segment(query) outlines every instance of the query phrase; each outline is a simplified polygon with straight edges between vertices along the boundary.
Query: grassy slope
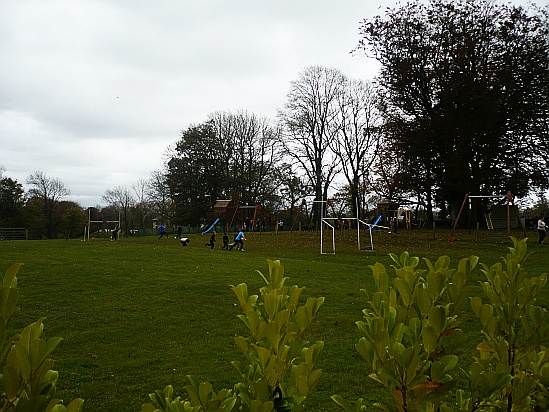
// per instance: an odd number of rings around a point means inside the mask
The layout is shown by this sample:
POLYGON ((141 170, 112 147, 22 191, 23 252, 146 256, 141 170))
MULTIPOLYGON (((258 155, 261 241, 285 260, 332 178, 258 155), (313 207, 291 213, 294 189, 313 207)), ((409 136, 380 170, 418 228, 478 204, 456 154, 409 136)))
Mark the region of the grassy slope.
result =
MULTIPOLYGON (((459 258, 475 254, 489 265, 499 260, 511 243, 503 232, 481 233, 477 243, 475 235, 459 232, 455 243, 448 242, 450 232, 401 231, 395 236, 380 232, 374 233, 376 252, 358 252, 354 232, 337 233, 337 255, 319 255, 319 234, 249 234, 245 252, 220 250, 221 241, 213 251, 204 246, 209 236, 190 235, 191 244, 184 249, 173 237, 159 241, 156 237, 123 239, 117 242, 100 239, 91 242, 69 241, 0 242, 0 271, 4 272, 14 262, 26 263, 19 273, 20 303, 22 311, 14 317, 11 327, 15 331, 42 316, 46 316, 46 337, 60 336, 64 339, 54 354, 60 374, 59 397, 67 399, 84 397, 87 411, 137 411, 148 399, 146 394, 172 383, 178 393, 182 393, 188 374, 196 375, 200 381, 211 381, 216 389, 231 387, 238 378, 229 361, 241 358, 234 345, 233 337, 247 332, 236 316, 240 312, 229 286, 244 282, 254 294, 262 284, 255 270, 267 272, 266 259, 280 259, 290 279, 288 283, 307 287, 304 296, 325 296, 326 300, 318 319, 310 329, 310 341, 323 340, 326 345, 319 364, 324 374, 308 405, 315 411, 338 411, 328 398, 336 392, 350 401, 362 396, 369 402, 382 400, 381 390, 367 377, 368 371, 353 346, 359 338, 354 322, 360 319, 361 311, 366 305, 361 289, 372 290, 373 284, 368 266, 379 261, 389 266, 388 252, 399 253, 407 249, 413 255, 434 259, 443 253, 449 255, 456 264, 459 258)), ((538 246, 533 232, 529 249, 534 252, 528 263, 530 273, 536 275, 547 270, 549 259, 546 246, 538 246)), ((470 344, 463 359, 468 359, 480 335, 471 313, 464 313, 463 327, 470 335, 470 344)), ((472 293, 476 293, 481 276, 477 273, 472 280, 472 293)), ((549 307, 549 291, 540 304, 549 307)))

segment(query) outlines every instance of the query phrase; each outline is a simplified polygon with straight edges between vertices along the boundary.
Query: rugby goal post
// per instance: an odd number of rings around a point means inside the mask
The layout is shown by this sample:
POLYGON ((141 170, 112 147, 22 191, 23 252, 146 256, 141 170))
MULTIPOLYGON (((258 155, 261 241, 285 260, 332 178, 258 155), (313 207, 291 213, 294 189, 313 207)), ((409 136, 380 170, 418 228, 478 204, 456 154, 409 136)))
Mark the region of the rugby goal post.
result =
POLYGON ((89 241, 90 239, 91 225, 93 223, 98 223, 102 224, 107 223, 117 223, 116 227, 120 228, 120 214, 121 216, 120 209, 118 215, 118 220, 91 220, 91 208, 89 208, 88 211, 88 223, 85 225, 84 230, 84 235, 83 237, 84 241, 89 241))

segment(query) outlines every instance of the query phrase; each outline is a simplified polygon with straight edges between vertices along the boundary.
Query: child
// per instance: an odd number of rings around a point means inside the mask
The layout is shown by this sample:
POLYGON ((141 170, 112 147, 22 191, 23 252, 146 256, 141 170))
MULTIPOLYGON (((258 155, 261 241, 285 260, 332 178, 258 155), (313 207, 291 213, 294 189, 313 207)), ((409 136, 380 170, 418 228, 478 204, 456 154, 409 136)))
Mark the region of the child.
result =
POLYGON ((216 232, 214 231, 210 238, 209 243, 205 244, 205 246, 210 246, 211 249, 213 249, 216 241, 216 232))
POLYGON ((241 251, 244 251, 243 247, 245 239, 246 240, 247 240, 245 237, 244 230, 242 230, 236 235, 234 243, 230 246, 229 250, 233 250, 231 249, 236 246, 237 250, 239 247, 241 251))
POLYGON ((229 250, 229 238, 227 232, 225 232, 222 239, 223 243, 222 251, 224 249, 229 250))
POLYGON ((184 237, 180 239, 180 241, 183 247, 188 246, 186 245, 191 242, 190 241, 188 238, 184 237))
POLYGON ((160 225, 158 228, 160 232, 160 235, 158 239, 161 240, 164 235, 168 238, 169 238, 168 234, 164 225, 160 225))

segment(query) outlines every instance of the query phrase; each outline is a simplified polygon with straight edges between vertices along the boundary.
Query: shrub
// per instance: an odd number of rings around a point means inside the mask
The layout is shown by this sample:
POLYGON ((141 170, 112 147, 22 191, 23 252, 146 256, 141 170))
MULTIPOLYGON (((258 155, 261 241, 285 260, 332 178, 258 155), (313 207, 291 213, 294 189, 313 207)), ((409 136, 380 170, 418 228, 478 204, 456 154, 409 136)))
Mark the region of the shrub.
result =
POLYGON ((481 324, 484 341, 477 347, 479 354, 469 372, 471 398, 465 398, 463 390, 458 392, 459 406, 462 410, 477 410, 487 405, 509 411, 549 410, 549 351, 546 346, 549 342, 549 312, 545 309, 535 305, 536 299, 547 282, 547 273, 539 276, 528 277, 523 265, 528 256, 526 239, 519 241, 512 237, 513 246, 502 262, 488 267, 484 264, 482 272, 487 280, 481 283, 486 304, 480 297, 471 297, 471 305, 481 324))
MULTIPOLYGON (((355 347, 366 361, 371 372, 368 376, 384 385, 389 401, 388 405, 376 404, 380 409, 388 411, 408 411, 421 404, 428 410, 438 410, 443 406, 449 391, 454 387, 455 380, 451 374, 458 361, 455 351, 462 339, 457 314, 465 299, 467 278, 479 259, 475 257, 460 260, 457 270, 449 268, 450 260, 447 256, 440 257, 434 264, 427 260, 428 271, 416 269, 420 259, 405 252, 400 256, 390 255, 395 264, 393 268, 396 277, 390 282, 385 266, 379 263, 371 266, 377 290, 370 299, 366 290, 369 307, 363 310, 364 320, 356 323, 363 336, 355 347)), ((361 399, 352 407, 336 394, 332 399, 346 410, 365 410, 361 399)))
POLYGON ((49 356, 61 340, 60 338, 42 339, 45 318, 40 319, 24 328, 21 333, 9 338, 7 334, 7 325, 12 315, 19 309, 17 305, 19 294, 17 287, 17 274, 22 264, 15 264, 10 267, 1 279, 0 296, 0 340, 2 344, 0 358, 2 362, 2 373, 0 380, 2 387, 0 398, 2 405, 2 411, 28 411, 39 412, 43 411, 60 412, 76 412, 82 410, 83 399, 75 399, 66 407, 55 397, 58 372, 53 370, 54 362, 49 356))
POLYGON ((238 316, 248 329, 250 337, 235 337, 236 344, 246 361, 235 361, 231 363, 239 373, 242 379, 231 390, 223 390, 218 393, 214 392, 210 383, 199 383, 189 375, 190 384, 185 387, 189 398, 183 400, 179 397, 174 398, 172 386, 166 386, 163 391, 157 391, 149 395, 152 402, 142 406, 142 412, 164 411, 205 412, 223 411, 228 412, 234 410, 253 412, 286 411, 300 412, 305 410, 304 403, 320 378, 321 371, 314 368, 323 346, 321 341, 311 344, 305 339, 305 330, 313 320, 324 301, 323 297, 307 299, 302 306, 298 303, 304 287, 285 285, 284 267, 277 261, 268 260, 269 272, 268 278, 258 271, 265 284, 260 290, 260 295, 249 295, 246 283, 231 287, 237 298, 243 313, 238 316))
MULTIPOLYGON (((514 245, 502 262, 490 266, 482 265, 482 272, 486 278, 481 287, 487 304, 479 297, 472 297, 470 301, 473 311, 479 319, 485 340, 477 346, 480 355, 473 359, 468 375, 469 389, 457 389, 454 405, 447 399, 456 382, 452 373, 458 362, 456 351, 462 339, 459 327, 459 312, 466 299, 468 277, 479 261, 477 256, 460 260, 456 269, 450 269, 450 258, 441 256, 434 264, 426 259, 427 271, 416 269, 420 259, 405 252, 399 257, 391 253, 395 277, 390 281, 385 267, 378 263, 371 267, 377 288, 364 311, 364 321, 356 322, 363 335, 356 347, 370 369, 369 377, 381 383, 387 392, 388 404, 374 404, 384 411, 460 411, 467 412, 485 410, 528 411, 549 409, 549 352, 544 345, 549 341, 549 315, 546 309, 534 305, 537 296, 546 283, 547 274, 529 278, 523 267, 526 258, 527 240, 512 239, 514 245)), ((361 399, 351 405, 335 394, 332 399, 346 411, 364 411, 366 407, 361 399)))

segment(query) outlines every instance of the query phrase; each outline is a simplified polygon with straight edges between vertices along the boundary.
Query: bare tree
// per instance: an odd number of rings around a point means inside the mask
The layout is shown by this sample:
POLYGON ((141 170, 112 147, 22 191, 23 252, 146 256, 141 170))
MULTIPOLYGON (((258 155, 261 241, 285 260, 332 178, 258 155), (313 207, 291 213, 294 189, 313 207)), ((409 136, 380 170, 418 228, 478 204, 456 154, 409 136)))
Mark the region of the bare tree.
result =
POLYGON ((126 188, 119 186, 113 189, 106 190, 105 194, 101 198, 111 206, 118 209, 122 215, 123 222, 124 226, 124 232, 128 235, 128 231, 131 219, 131 211, 135 203, 135 199, 132 195, 130 191, 126 188))
MULTIPOLYGON (((139 228, 145 227, 145 222, 147 217, 150 217, 151 209, 151 204, 149 195, 150 193, 150 181, 144 179, 140 179, 132 185, 132 191, 135 196, 135 203, 134 207, 135 211, 135 215, 139 228)), ((133 218, 132 220, 132 229, 133 227, 133 218)))
POLYGON ((30 195, 39 199, 43 204, 43 208, 46 225, 46 238, 52 238, 54 233, 53 220, 53 211, 56 206, 63 198, 71 193, 59 179, 48 177, 43 171, 36 171, 27 176, 27 184, 34 186, 29 191, 30 195))
POLYGON ((358 80, 348 80, 343 91, 338 98, 340 121, 337 137, 332 143, 332 149, 341 162, 343 173, 348 183, 351 195, 350 207, 355 218, 363 215, 364 201, 362 194, 366 186, 366 179, 374 163, 379 146, 381 117, 376 107, 376 96, 375 91, 371 84, 358 80))
MULTIPOLYGON (((279 117, 284 127, 284 144, 286 152, 301 168, 314 189, 315 200, 321 201, 327 198, 328 189, 338 171, 339 158, 329 149, 338 132, 339 124, 338 120, 339 114, 338 100, 343 92, 346 79, 344 75, 337 69, 315 66, 311 66, 302 71, 299 76, 298 80, 292 82, 284 109, 279 112, 279 117)), ((315 207, 313 214, 315 222, 320 222, 319 208, 315 207)))
POLYGON ((238 202, 245 203, 261 202, 272 191, 269 185, 270 180, 265 178, 272 175, 276 164, 280 159, 282 151, 280 145, 281 131, 272 125, 270 119, 244 111, 240 111, 236 113, 224 112, 216 112, 209 115, 208 121, 214 128, 217 142, 219 146, 216 156, 220 161, 220 176, 228 193, 226 197, 231 197, 238 202))

